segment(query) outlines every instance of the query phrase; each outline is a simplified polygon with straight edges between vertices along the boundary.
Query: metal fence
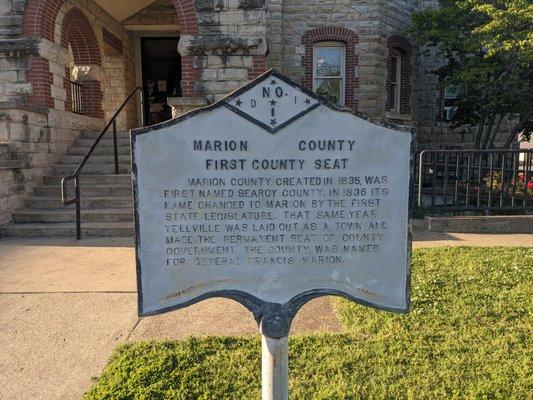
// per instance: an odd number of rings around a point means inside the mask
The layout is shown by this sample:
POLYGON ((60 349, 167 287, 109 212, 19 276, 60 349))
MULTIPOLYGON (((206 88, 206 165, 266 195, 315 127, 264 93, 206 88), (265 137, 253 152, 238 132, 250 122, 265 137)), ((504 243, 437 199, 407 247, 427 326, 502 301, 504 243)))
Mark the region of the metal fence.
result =
POLYGON ((72 112, 79 114, 83 114, 82 95, 82 85, 78 83, 72 81, 70 82, 71 94, 71 99, 72 105, 71 103, 72 112))
POLYGON ((487 214, 508 213, 512 211, 518 211, 524 213, 533 210, 533 149, 516 150, 505 150, 426 150, 419 153, 415 174, 415 186, 417 190, 417 205, 424 214, 460 213, 462 212, 487 214))

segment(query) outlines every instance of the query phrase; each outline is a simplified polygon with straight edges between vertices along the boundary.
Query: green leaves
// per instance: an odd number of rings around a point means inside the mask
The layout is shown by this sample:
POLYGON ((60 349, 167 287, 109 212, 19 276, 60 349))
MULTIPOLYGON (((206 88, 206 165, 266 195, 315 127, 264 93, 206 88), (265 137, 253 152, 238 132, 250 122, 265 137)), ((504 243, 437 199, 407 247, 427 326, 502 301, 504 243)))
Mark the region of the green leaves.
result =
MULTIPOLYGON (((441 0, 441 8, 425 10, 414 14, 411 35, 420 46, 434 46, 437 50, 437 54, 443 56, 444 65, 436 72, 442 87, 451 84, 464 88, 463 93, 458 102, 458 109, 455 125, 483 125, 486 115, 489 120, 498 115, 517 114, 527 119, 533 106, 533 3, 529 0, 510 0, 506 1, 490 0, 441 0)), ((480 135, 493 136, 494 132, 480 130, 480 135)), ((478 138, 478 144, 492 142, 478 138)), ((530 133, 528 128, 525 134, 530 133)), ((514 130, 513 135, 519 132, 514 130)))

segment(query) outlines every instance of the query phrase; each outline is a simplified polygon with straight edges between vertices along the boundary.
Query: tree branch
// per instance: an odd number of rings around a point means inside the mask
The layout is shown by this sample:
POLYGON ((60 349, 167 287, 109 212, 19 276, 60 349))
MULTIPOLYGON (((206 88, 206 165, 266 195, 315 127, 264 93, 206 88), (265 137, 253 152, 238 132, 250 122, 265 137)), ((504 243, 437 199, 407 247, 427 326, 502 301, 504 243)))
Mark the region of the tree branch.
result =
POLYGON ((498 121, 494 131, 493 132, 487 147, 485 148, 493 148, 494 146, 494 141, 500 129, 501 124, 504 118, 507 114, 506 113, 502 113, 498 121))
POLYGON ((496 118, 497 114, 494 114, 490 117, 489 124, 486 131, 485 132, 485 137, 482 144, 481 148, 484 149, 486 148, 488 143, 491 136, 491 132, 496 118))
POLYGON ((480 145, 483 132, 486 118, 488 113, 486 112, 485 111, 481 117, 480 121, 476 135, 474 147, 477 149, 480 145))

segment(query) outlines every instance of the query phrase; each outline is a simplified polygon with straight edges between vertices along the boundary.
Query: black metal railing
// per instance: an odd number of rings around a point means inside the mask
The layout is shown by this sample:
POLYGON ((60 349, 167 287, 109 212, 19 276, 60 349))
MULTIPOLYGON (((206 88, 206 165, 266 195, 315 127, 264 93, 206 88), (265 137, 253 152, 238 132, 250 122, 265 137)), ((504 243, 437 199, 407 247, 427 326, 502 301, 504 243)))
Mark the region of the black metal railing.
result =
POLYGON ((83 88, 81 84, 72 81, 70 82, 71 96, 71 108, 73 113, 82 114, 83 114, 82 93, 82 88, 83 88))
POLYGON ((502 150, 426 150, 419 153, 415 174, 415 186, 417 190, 417 204, 421 212, 433 215, 445 213, 459 213, 463 212, 489 214, 514 211, 527 212, 533 210, 533 149, 518 150, 512 149, 502 150))
MULTIPOLYGON (((119 175, 119 167, 117 141, 117 132, 116 119, 126 105, 136 93, 138 90, 141 96, 141 110, 144 100, 144 96, 143 89, 138 85, 130 94, 118 109, 105 127, 101 132, 90 149, 74 172, 70 175, 62 178, 61 183, 61 201, 63 205, 67 206, 72 204, 76 204, 76 211, 75 215, 76 225, 76 236, 77 240, 81 240, 81 211, 80 188, 80 175, 86 163, 102 138, 112 125, 113 131, 114 160, 115 174, 119 175), (67 182, 74 180, 74 199, 68 199, 67 186, 67 182)), ((143 121, 142 113, 141 115, 141 121, 143 121)), ((144 121, 140 124, 144 125, 144 121)))

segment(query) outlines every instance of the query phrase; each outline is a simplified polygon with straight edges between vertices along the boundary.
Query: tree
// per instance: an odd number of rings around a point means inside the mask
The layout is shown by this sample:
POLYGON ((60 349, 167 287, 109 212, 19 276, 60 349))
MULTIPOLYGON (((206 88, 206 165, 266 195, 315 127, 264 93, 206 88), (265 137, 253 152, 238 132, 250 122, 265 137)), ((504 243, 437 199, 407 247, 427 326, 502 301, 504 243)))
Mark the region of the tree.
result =
POLYGON ((513 125, 510 133, 504 143, 504 148, 508 148, 521 132, 527 139, 532 135, 533 122, 533 2, 529 0, 440 0, 440 8, 428 9, 415 13, 413 17, 413 26, 410 33, 419 46, 436 48, 437 54, 443 57, 444 65, 434 72, 438 75, 440 88, 452 85, 462 89, 456 102, 457 111, 452 121, 452 126, 469 125, 477 127, 475 142, 475 148, 492 148, 503 122, 510 120, 513 125))

